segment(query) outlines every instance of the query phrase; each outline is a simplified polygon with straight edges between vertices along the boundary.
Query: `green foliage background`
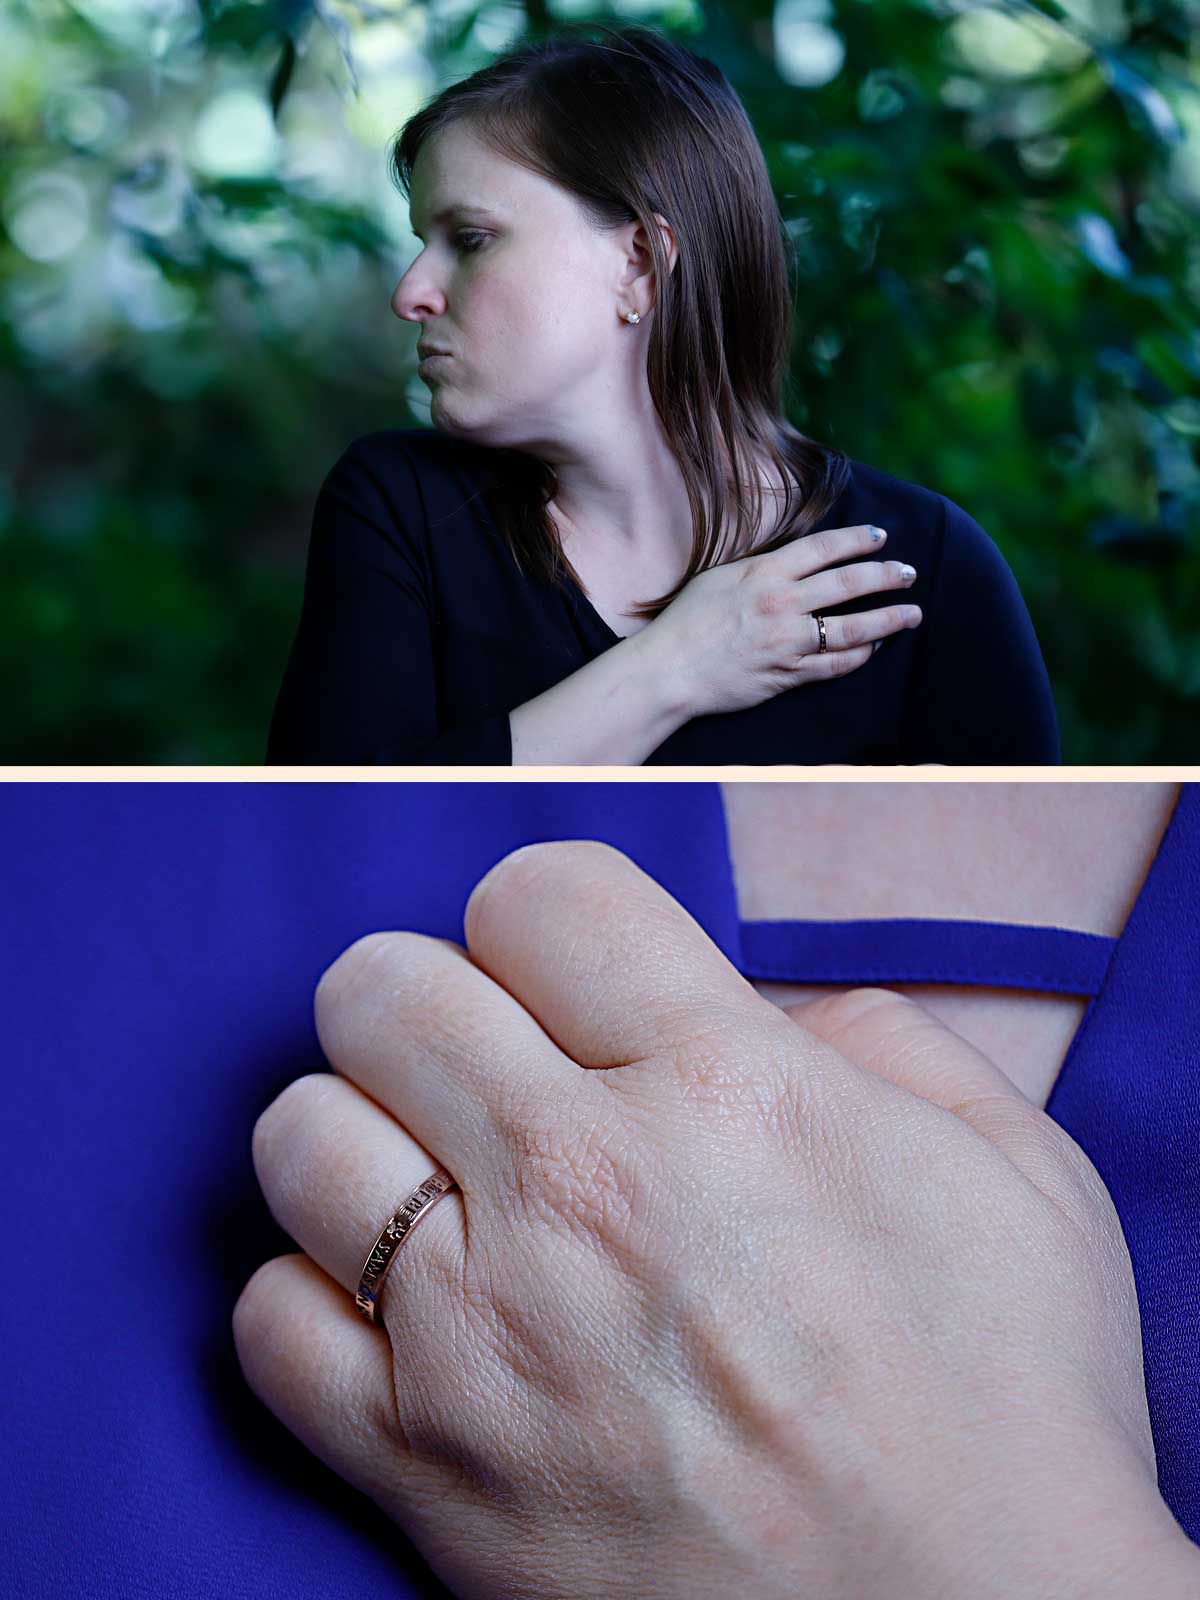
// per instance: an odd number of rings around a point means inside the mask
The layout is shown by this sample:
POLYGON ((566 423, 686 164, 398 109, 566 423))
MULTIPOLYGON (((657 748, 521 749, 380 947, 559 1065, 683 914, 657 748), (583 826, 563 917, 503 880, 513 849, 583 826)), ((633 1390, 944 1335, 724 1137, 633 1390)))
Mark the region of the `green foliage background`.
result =
POLYGON ((794 422, 857 458, 958 500, 1003 548, 1030 606, 1054 686, 1068 763, 1194 763, 1200 743, 1200 227, 1200 5, 1111 1, 981 4, 966 0, 662 0, 596 11, 577 4, 390 3, 386 0, 0 0, 0 680, 5 690, 0 762, 257 765, 298 613, 311 506, 322 477, 351 437, 376 428, 428 425, 427 389, 415 375, 416 327, 396 320, 387 300, 417 246, 385 169, 389 135, 444 83, 571 19, 649 22, 720 62, 758 130, 797 249, 794 422))

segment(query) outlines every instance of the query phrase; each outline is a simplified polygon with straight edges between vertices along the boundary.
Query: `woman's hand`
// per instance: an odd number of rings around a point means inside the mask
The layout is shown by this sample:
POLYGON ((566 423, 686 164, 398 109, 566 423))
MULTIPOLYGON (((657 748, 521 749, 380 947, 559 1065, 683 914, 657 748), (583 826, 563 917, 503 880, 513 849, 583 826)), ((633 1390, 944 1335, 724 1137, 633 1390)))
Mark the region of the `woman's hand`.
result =
POLYGON ((919 1600, 1183 1594, 1166 1576, 1190 1570, 1194 1549, 1157 1492, 1132 1268, 1110 1196, 1082 1150, 981 1054, 911 1001, 882 989, 857 989, 783 1012, 757 995, 678 902, 618 851, 590 840, 537 844, 503 858, 475 887, 465 911, 466 946, 413 933, 380 933, 358 940, 324 974, 315 997, 318 1035, 335 1070, 292 1082, 257 1121, 252 1156, 272 1213, 305 1252, 268 1261, 247 1284, 233 1315, 238 1354, 251 1388, 309 1448, 396 1520, 442 1581, 470 1600, 738 1599, 919 1600), (378 1291, 382 1326, 369 1327, 353 1303, 365 1256, 389 1215, 440 1164, 458 1181, 408 1236, 378 1291))
POLYGON ((820 631, 812 615, 866 593, 907 588, 916 574, 899 561, 853 559, 880 550, 869 525, 856 525, 809 534, 777 549, 710 568, 694 576, 668 607, 643 630, 660 654, 663 670, 683 687, 692 716, 751 707, 797 685, 848 674, 872 657, 875 642, 922 621, 920 607, 906 604, 825 617, 826 651, 820 652, 820 631))

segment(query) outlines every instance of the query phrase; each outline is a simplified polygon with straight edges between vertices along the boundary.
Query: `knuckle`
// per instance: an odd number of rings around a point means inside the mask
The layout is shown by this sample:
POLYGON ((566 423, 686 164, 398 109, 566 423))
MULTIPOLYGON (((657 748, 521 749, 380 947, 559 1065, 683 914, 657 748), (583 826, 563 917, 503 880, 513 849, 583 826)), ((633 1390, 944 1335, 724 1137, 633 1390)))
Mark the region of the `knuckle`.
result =
MULTIPOLYGON (((893 1052, 906 1048, 915 1028, 924 1028, 930 1020, 929 1015, 906 996, 892 990, 867 986, 819 996, 787 1009, 791 1021, 839 1053, 827 1065, 832 1069, 846 1065, 846 1058, 884 1049, 893 1052)), ((850 1075, 859 1082, 856 1068, 850 1075)))
POLYGON ((391 950, 393 943, 413 936, 397 932, 381 931, 367 934, 357 939, 327 967, 318 982, 315 993, 315 1003, 319 1010, 328 1010, 360 984, 366 971, 391 950))
POLYGON ((511 1120, 508 1129, 519 1195, 527 1211, 534 1214, 556 1214, 575 1211, 581 1204, 580 1196, 588 1193, 594 1184, 602 1186, 605 1180, 597 1167, 588 1173, 576 1140, 560 1120, 543 1115, 519 1115, 511 1120))
POLYGON ((835 557, 837 553, 837 543, 832 533, 828 531, 823 531, 808 536, 808 549, 818 566, 822 567, 829 564, 835 557))
POLYGON ((1036 1190, 1036 1203, 1044 1215, 1054 1215, 1060 1224, 1065 1221, 1083 1241, 1090 1256, 1122 1233, 1113 1201, 1097 1173, 1088 1174, 1082 1161, 1071 1153, 1069 1137, 1035 1105, 1006 1095, 987 1094, 947 1107, 1004 1152, 1036 1190))
POLYGON ((290 1274, 300 1254, 294 1254, 270 1259, 259 1266, 244 1286, 233 1308, 232 1324, 239 1338, 250 1337, 261 1320, 270 1314, 269 1308, 277 1298, 275 1284, 282 1274, 290 1274))
POLYGON ((852 648, 862 643, 866 635, 866 625, 860 614, 853 613, 846 615, 842 622, 842 634, 845 645, 852 648))
POLYGON ((789 602, 789 591, 783 583, 776 580, 759 589, 754 600, 754 606, 757 614, 769 618, 777 616, 785 611, 789 602))
POLYGON ((271 1157, 272 1148, 281 1137, 286 1140, 293 1137, 298 1122, 308 1115, 313 1102, 327 1096, 332 1084, 336 1094, 339 1081, 333 1073, 315 1072, 291 1081, 260 1114, 252 1129, 251 1146, 252 1160, 256 1173, 261 1174, 271 1157))
POLYGON ((524 881, 527 876, 537 875, 548 866, 563 860, 570 860, 582 850, 586 851, 599 844, 602 849, 611 847, 600 845, 600 841, 551 839, 532 842, 515 848, 500 858, 476 884, 475 892, 507 875, 515 875, 518 881, 524 881))
POLYGON ((637 1215, 647 1211, 646 1181, 628 1136, 616 1137, 612 1128, 602 1119, 584 1127, 561 1115, 527 1111, 510 1122, 508 1130, 514 1190, 524 1215, 554 1224, 565 1224, 571 1233, 589 1239, 603 1238, 607 1243, 628 1243, 637 1215))
POLYGON ((325 971, 316 988, 314 1006, 318 1032, 323 1042, 341 1012, 353 1011, 363 1003, 367 993, 386 993, 389 1006, 434 1003, 445 972, 444 952, 463 953, 454 941, 409 930, 375 932, 358 939, 325 971))
POLYGON ((592 863, 625 859, 617 848, 599 840, 551 839, 524 845, 510 852, 493 865, 476 883, 467 901, 463 918, 468 947, 475 944, 485 906, 492 904, 498 887, 508 896, 524 892, 548 870, 554 868, 568 872, 581 866, 586 870, 592 863))
POLYGON ((1063 1128, 1038 1107, 1026 1107, 1026 1121, 1020 1125, 1025 1137, 1038 1154, 1042 1174, 1052 1173, 1051 1181, 1039 1174, 1038 1181, 1055 1202, 1081 1230, 1086 1238, 1096 1239, 1097 1230, 1124 1249, 1124 1234, 1114 1200, 1101 1175, 1088 1156, 1063 1128))
POLYGON ((309 1074, 287 1084, 263 1110, 255 1122, 252 1137, 252 1143, 255 1148, 264 1146, 277 1123, 290 1119, 293 1113, 293 1103, 296 1098, 300 1086, 306 1084, 309 1074))
POLYGON ((843 566, 836 570, 836 581, 839 588, 847 595, 855 595, 858 591, 858 587, 861 577, 859 570, 861 563, 856 563, 843 566))
POLYGON ((739 997, 707 1005, 692 1004, 690 1019, 680 1015, 679 1025, 670 1038, 665 1036, 655 1056, 657 1075, 664 1075, 682 1087, 688 1099, 719 1106, 724 1114, 751 1100, 760 1072, 765 1070, 777 1040, 769 1027, 763 1032, 761 1012, 747 1013, 739 997), (758 1030, 758 1037, 752 1038, 752 1030, 758 1030), (751 1059, 757 1065, 750 1071, 751 1059))
POLYGON ((865 985, 849 989, 838 995, 827 997, 828 1014, 838 1025, 850 1025, 886 1008, 888 1015, 881 1020, 906 1022, 917 1016, 926 1017, 925 1011, 906 994, 881 986, 865 985))
POLYGON ((716 1107, 722 1115, 728 1114, 744 1102, 753 1080, 735 1064, 728 1047, 726 1029, 711 1027, 708 1031, 675 1041, 660 1058, 660 1065, 668 1071, 690 1101, 716 1107))

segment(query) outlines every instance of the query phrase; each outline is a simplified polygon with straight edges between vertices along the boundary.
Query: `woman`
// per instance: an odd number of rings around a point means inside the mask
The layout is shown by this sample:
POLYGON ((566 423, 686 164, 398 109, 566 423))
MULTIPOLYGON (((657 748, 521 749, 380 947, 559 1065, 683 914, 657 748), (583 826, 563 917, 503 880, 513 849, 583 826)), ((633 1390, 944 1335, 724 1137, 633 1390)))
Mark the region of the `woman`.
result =
POLYGON ((792 341, 787 242, 761 150, 742 105, 719 68, 647 28, 623 27, 591 43, 577 28, 518 51, 445 90, 403 128, 392 159, 423 249, 394 290, 394 313, 420 327, 421 378, 430 386, 433 429, 386 429, 355 440, 325 478, 315 508, 301 618, 272 721, 267 762, 416 764, 1055 763, 1060 759, 1052 695, 1029 615, 1005 559, 983 529, 955 502, 808 439, 788 422, 779 404, 792 341))
MULTIPOLYGON (((724 1165, 730 1206, 752 1193, 751 1225, 775 1224, 771 1253, 756 1253, 732 1211, 710 1238, 684 1228, 679 1264, 703 1258, 705 1284, 745 1289, 736 1320, 756 1338, 710 1376, 744 1375, 747 1416, 795 1371, 793 1343, 765 1352, 757 1341, 789 1328, 846 1249, 814 1249, 833 1219, 868 1199, 879 1292, 817 1300, 808 1309, 847 1317, 851 1338, 803 1347, 891 1357, 878 1421, 934 1383, 939 1399, 908 1414, 905 1451, 809 1458, 814 1470, 857 1465, 865 1475, 827 1505, 861 1519, 894 1465, 921 1458, 904 1493, 945 1486, 958 1438, 997 1444, 963 1452, 943 1517, 912 1501, 914 1548, 895 1548, 872 1594, 1176 1595, 1158 1556, 1195 1557, 1157 1505, 1200 1541, 1200 1363, 1189 1275, 1195 1259, 1200 889, 1200 789, 1172 784, 570 784, 11 784, 3 795, 0 924, 8 969, 10 1268, 6 1356, 23 1381, 9 1388, 0 1483, 11 1526, 0 1589, 43 1600, 107 1593, 207 1593, 247 1597, 429 1592, 429 1558, 509 1557, 499 1525, 533 1537, 540 1592, 510 1563, 502 1593, 711 1594, 723 1569, 633 1571, 630 1587, 570 1582, 569 1563, 590 1548, 611 1581, 654 1526, 602 1519, 660 1479, 628 1475, 630 1441, 610 1411, 596 1418, 585 1505, 568 1477, 544 1533, 576 1507, 578 1538, 552 1546, 479 1487, 494 1439, 460 1427, 461 1471, 402 1528, 362 1495, 363 1462, 386 1463, 394 1491, 408 1483, 400 1457, 380 1456, 353 1380, 355 1337, 369 1335, 327 1252, 361 1263, 383 1221, 345 1090, 357 1083, 383 1116, 388 1094, 362 1077, 368 1052, 423 1096, 442 1090, 464 1043, 498 1076, 534 1067, 528 1011, 566 1052, 584 1025, 600 1038, 573 1058, 616 1067, 632 1027, 713 1022, 714 983, 746 1009, 736 1035, 748 1086, 778 1033, 775 1000, 854 983, 898 987, 942 1024, 933 1053, 899 1029, 866 1039, 831 1007, 786 1018, 884 1080, 869 1118, 854 1090, 815 1195, 804 1149, 805 1192, 763 1187, 765 1151, 788 1129, 763 1096, 728 1101, 724 1136, 711 1125, 719 1082, 711 1069, 692 1138, 652 1114, 669 1055, 645 1073, 645 1131, 661 1139, 661 1180, 688 1179, 698 1222, 718 1193, 707 1158, 724 1165), (1009 1166, 995 1155, 977 1191, 932 1180, 926 1132, 962 1080, 933 1071, 948 1046, 991 1056, 998 1138, 1027 1126, 1063 1205, 1103 1194, 1076 1187, 1053 1135, 1075 1140, 1113 1196, 1054 1232, 989 1186, 1009 1166), (481 880, 523 844, 604 841, 637 883, 534 880, 525 918, 486 925, 463 914, 481 880), (944 1358, 916 1374, 924 1344, 880 1337, 887 1264, 914 1241, 891 1207, 916 1202, 931 1223, 945 1198, 948 1266, 908 1302, 944 1358), (1078 1532, 1119 1431, 1080 1456, 1077 1376, 1091 1371, 1091 1392, 1136 1422, 1138 1488, 1110 1520, 1078 1532), (317 981, 352 946, 383 929, 412 930, 447 957, 470 941, 475 989, 419 964, 366 968, 338 1011, 317 981), (889 1584, 916 1557, 987 1563, 975 1581, 889 1584), (872 1141, 888 1127, 905 1074, 916 1094, 889 1160, 872 1141), (438 1540, 439 1519, 490 1514, 489 1535, 438 1540), (1079 1312, 1080 1272, 1100 1264, 1102 1303, 1079 1312), (1130 1551, 1141 1506, 1170 1538, 1130 1551), (976 1381, 1003 1368, 1002 1405, 981 1404, 976 1381), (362 1452, 329 1469, 334 1430, 362 1452), (947 1291, 992 1288, 946 1308, 947 1291), (613 953, 584 979, 601 938, 613 953)), ((427 1434, 446 1439, 466 1407, 521 1398, 465 1364, 467 1328, 418 1295, 447 1293, 456 1195, 425 1215, 384 1279, 380 1311, 410 1385, 451 1380, 452 1414, 426 1409, 427 1434)), ((722 1454, 713 1458, 709 1524, 675 1556, 743 1554, 770 1567, 796 1523, 772 1512, 722 1454)), ((472 1130, 469 1105, 431 1124, 392 1108, 381 1188, 392 1207, 472 1130)), ((610 1320, 596 1298, 570 1338, 543 1348, 546 1361, 592 1352, 599 1330, 619 1371, 612 1404, 670 1366, 630 1359, 656 1325, 610 1320)), ((552 1272, 537 1292, 497 1275, 517 1352, 560 1287, 552 1272)), ((458 1170, 470 1202, 487 1169, 483 1137, 458 1170)), ((505 1207, 490 1203, 470 1216, 472 1242, 492 1239, 505 1207)), ((555 1258, 531 1248, 519 1266, 544 1272, 555 1258)), ((662 1548, 689 1524, 662 1519, 662 1548)), ((810 1479, 797 1503, 822 1514, 810 1479)), ((978 1175, 960 1137, 961 1180, 978 1175)), ((846 1533, 847 1562, 867 1548, 846 1533)))

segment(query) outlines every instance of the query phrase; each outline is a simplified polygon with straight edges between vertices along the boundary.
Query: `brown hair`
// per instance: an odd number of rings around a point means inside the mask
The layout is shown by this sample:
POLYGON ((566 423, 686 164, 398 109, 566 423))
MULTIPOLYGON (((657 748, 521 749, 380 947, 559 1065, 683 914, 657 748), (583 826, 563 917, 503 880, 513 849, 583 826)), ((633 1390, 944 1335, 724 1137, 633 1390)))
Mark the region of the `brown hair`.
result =
MULTIPOLYGON (((453 121, 466 118, 473 133, 500 154, 550 179, 577 198, 590 223, 602 232, 640 220, 650 241, 656 272, 655 310, 649 329, 647 372, 651 397, 685 478, 693 519, 693 547, 687 571, 672 592, 636 606, 637 616, 655 618, 699 571, 749 552, 763 507, 756 462, 765 450, 787 489, 776 532, 755 553, 778 548, 812 529, 840 494, 851 473, 845 454, 809 439, 781 415, 780 387, 788 385, 793 309, 788 275, 794 248, 776 202, 763 153, 742 103, 719 67, 646 26, 565 23, 554 35, 519 48, 444 90, 404 124, 391 149, 390 174, 408 199, 413 167, 424 140, 453 121), (722 443, 732 464, 734 531, 732 554, 718 548, 728 491, 722 443), (678 244, 676 268, 670 274, 654 211, 669 220, 678 244), (744 503, 742 465, 752 466, 752 510, 744 503), (802 490, 795 507, 788 467, 802 490)), ((520 569, 560 584, 565 570, 578 582, 546 506, 557 490, 553 467, 518 449, 489 452, 505 459, 489 485, 488 500, 520 569)))

